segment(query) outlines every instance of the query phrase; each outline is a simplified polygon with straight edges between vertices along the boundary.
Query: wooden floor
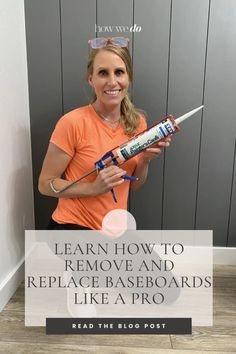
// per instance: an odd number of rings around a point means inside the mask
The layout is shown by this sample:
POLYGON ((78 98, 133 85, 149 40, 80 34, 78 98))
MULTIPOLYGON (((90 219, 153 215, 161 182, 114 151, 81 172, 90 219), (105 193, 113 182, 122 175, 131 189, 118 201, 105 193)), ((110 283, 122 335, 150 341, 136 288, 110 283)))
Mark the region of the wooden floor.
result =
POLYGON ((41 353, 41 354, 48 353, 65 354, 70 353, 93 354, 166 354, 197 354, 204 353, 213 354, 236 353, 236 266, 232 267, 215 267, 214 272, 214 327, 193 327, 193 335, 68 335, 64 336, 60 335, 45 335, 45 328, 39 327, 24 327, 24 289, 22 284, 0 315, 0 353, 24 354, 41 353))

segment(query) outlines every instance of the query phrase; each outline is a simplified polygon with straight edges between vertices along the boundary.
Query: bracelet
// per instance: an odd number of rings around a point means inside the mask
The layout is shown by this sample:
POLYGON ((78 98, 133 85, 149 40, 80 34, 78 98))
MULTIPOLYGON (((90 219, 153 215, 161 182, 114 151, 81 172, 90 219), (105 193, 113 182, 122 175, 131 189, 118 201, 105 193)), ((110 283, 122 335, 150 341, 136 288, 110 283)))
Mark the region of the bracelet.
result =
POLYGON ((56 189, 55 188, 53 185, 53 182, 55 179, 51 180, 50 179, 49 185, 52 191, 57 194, 61 191, 56 189))

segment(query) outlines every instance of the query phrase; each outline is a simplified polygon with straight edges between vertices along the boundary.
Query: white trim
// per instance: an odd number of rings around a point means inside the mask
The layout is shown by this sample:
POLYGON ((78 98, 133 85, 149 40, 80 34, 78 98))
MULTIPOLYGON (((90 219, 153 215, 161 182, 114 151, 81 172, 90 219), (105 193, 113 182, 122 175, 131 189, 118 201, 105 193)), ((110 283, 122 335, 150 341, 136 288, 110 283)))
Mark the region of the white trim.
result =
POLYGON ((17 289, 20 284, 24 279, 24 262, 25 258, 23 257, 17 264, 9 273, 5 278, 0 284, 0 312, 2 311, 10 299, 17 289))
POLYGON ((230 247, 213 247, 213 262, 214 264, 231 265, 236 265, 236 248, 230 247))

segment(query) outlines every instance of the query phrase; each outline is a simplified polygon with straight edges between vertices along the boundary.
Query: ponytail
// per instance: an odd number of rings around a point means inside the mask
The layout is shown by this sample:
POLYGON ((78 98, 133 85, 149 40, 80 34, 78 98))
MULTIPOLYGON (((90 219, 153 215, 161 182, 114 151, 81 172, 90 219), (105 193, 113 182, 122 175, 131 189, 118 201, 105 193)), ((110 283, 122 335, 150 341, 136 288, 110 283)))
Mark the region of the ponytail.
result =
POLYGON ((140 119, 140 114, 135 108, 128 96, 128 93, 124 98, 121 103, 121 123, 124 129, 124 130, 128 136, 133 136, 139 125, 140 119))

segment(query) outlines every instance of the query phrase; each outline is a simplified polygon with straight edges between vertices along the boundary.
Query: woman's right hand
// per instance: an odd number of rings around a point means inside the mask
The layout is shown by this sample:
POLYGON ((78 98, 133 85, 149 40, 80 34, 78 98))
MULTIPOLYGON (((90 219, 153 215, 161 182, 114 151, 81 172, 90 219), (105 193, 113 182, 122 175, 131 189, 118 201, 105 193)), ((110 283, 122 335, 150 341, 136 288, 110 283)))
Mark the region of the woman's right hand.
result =
POLYGON ((124 179, 120 178, 121 177, 126 174, 126 171, 125 171, 117 166, 111 166, 107 167, 102 170, 100 170, 95 181, 91 183, 93 188, 94 194, 95 196, 98 195, 105 193, 109 191, 113 188, 120 185, 124 182, 124 179))

